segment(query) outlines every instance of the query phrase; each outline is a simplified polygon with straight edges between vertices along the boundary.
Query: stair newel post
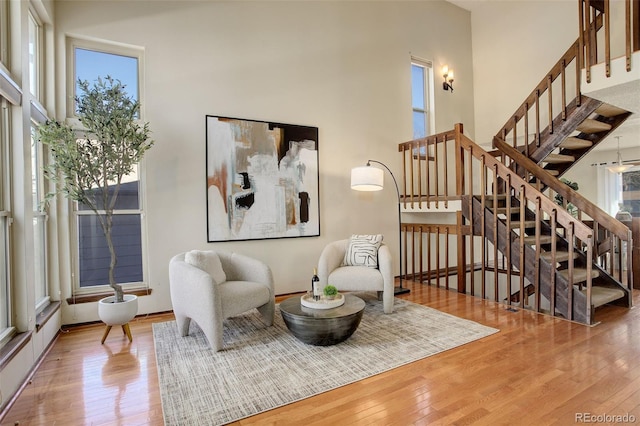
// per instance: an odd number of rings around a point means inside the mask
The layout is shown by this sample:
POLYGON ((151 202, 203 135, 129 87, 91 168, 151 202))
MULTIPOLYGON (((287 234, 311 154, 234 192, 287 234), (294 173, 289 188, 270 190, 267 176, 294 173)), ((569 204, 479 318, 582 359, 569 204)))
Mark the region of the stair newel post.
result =
MULTIPOLYGON (((627 271, 627 287, 631 292, 633 288, 633 265, 632 261, 633 257, 633 243, 632 232, 633 231, 629 230, 627 240, 627 259, 626 263, 627 271)), ((629 306, 631 306, 633 298, 629 296, 629 306)))
POLYGON ((520 214, 519 233, 519 260, 520 258, 519 267, 519 281, 521 300, 521 307, 525 307, 524 299, 525 295, 524 291, 525 261, 525 255, 524 238, 525 230, 524 226, 526 202, 525 185, 521 185, 520 190, 519 197, 520 209, 519 216, 520 214))
MULTIPOLYGON (((420 154, 419 150, 414 156, 413 153, 415 149, 415 143, 411 143, 411 150, 412 154, 410 157, 410 165, 409 169, 410 179, 410 189, 409 193, 411 200, 411 206, 413 209, 414 195, 414 174, 415 176, 414 169, 414 162, 417 157, 418 164, 420 161, 420 154)), ((406 206, 406 178, 404 187, 405 191, 405 208, 406 206)))
MULTIPOLYGON (((551 213, 551 219, 550 217, 551 227, 551 257, 550 264, 551 262, 550 274, 551 272, 550 281, 550 310, 552 315, 555 316, 556 296, 556 254, 557 232, 557 209, 554 208, 551 213)), ((535 248, 539 250, 539 246, 535 248)))
MULTIPOLYGON (((445 209, 449 208, 448 207, 449 192, 448 187, 448 157, 447 146, 448 144, 446 135, 443 135, 443 139, 442 141, 444 153, 443 152, 444 159, 444 193, 445 197, 444 204, 445 209)), ((437 142, 437 136, 436 139, 437 142)))
POLYGON ((439 158, 438 151, 437 140, 433 140, 434 154, 434 190, 436 198, 436 208, 438 208, 439 204, 437 200, 437 198, 439 194, 439 185, 438 178, 440 173, 439 170, 439 158))
POLYGON ((543 213, 541 207, 541 197, 537 195, 535 203, 535 245, 536 243, 535 258, 534 278, 535 296, 535 309, 538 313, 540 309, 540 252, 539 246, 540 248, 541 223, 543 219, 543 213))
MULTIPOLYGON (((507 231, 505 235, 506 251, 506 259, 507 285, 506 287, 508 303, 509 305, 511 304, 512 284, 511 280, 512 276, 511 251, 511 206, 511 174, 507 174, 506 179, 507 183, 506 188, 506 227, 507 231)), ((524 295, 520 294, 521 298, 524 295)))
POLYGON ((449 289, 450 274, 449 271, 449 228, 448 225, 445 229, 445 262, 446 280, 445 287, 448 291, 449 289))
MULTIPOLYGON (((430 168, 429 147, 430 143, 428 138, 427 140, 426 151, 427 160, 425 163, 425 174, 427 201, 427 208, 431 209, 430 174, 430 168)), ((463 185, 463 177, 460 171, 456 174, 458 182, 457 184, 460 188, 460 185, 463 185)), ((458 158, 457 163, 462 164, 463 160, 458 158)))
MULTIPOLYGON (((586 270, 587 270, 586 292, 587 300, 587 309, 585 310, 587 317, 587 323, 590 324, 593 322, 591 305, 592 307, 592 262, 587 262, 586 270)), ((586 252, 587 259, 590 259, 593 254, 593 237, 592 235, 587 238, 587 254, 586 252)))
MULTIPOLYGON (((631 0, 626 0, 625 5, 625 45, 626 67, 626 71, 629 72, 631 71, 631 57, 632 45, 631 26, 632 28, 631 19, 631 0)), ((634 7, 636 8, 640 7, 637 3, 634 7)), ((636 17, 638 14, 636 9, 636 11, 636 17)))
MULTIPOLYGON (((422 209, 422 203, 420 202, 420 198, 422 195, 422 166, 421 168, 422 161, 418 160, 418 173, 417 171, 418 176, 418 196, 419 208, 422 209)), ((418 157, 420 160, 422 149, 424 146, 425 158, 425 162, 429 162, 428 155, 427 147, 423 145, 423 140, 417 143, 417 151, 418 157)), ((413 210, 413 198, 412 196, 411 207, 413 210)))
MULTIPOLYGON (((470 146, 469 149, 468 172, 469 178, 469 200, 470 218, 473 218, 473 193, 474 195, 473 186, 473 146, 470 146)), ((472 264, 475 262, 474 245, 474 235, 472 231, 471 236, 471 243, 469 246, 470 257, 472 264)), ((473 272, 471 275, 471 286, 474 287, 475 285, 475 275, 473 272)), ((485 211, 482 211, 482 215, 484 215, 485 211)))
POLYGON ((495 163, 493 172, 494 172, 493 202, 493 221, 494 245, 494 256, 493 260, 494 264, 494 299, 496 302, 499 300, 498 293, 498 273, 497 275, 498 267, 498 214, 497 216, 498 200, 497 196, 498 194, 498 165, 495 163))
POLYGON ((485 279, 487 255, 486 250, 486 229, 485 231, 486 221, 485 212, 486 206, 487 178, 487 174, 485 160, 485 156, 484 154, 480 156, 481 177, 482 181, 481 200, 481 234, 482 241, 481 254, 482 261, 481 262, 481 275, 482 295, 484 300, 485 295, 486 279, 485 279))
MULTIPOLYGON (((569 255, 568 260, 568 275, 567 298, 567 319, 572 320, 573 318, 572 313, 573 309, 573 293, 574 271, 574 258, 572 254, 575 252, 574 235, 574 221, 571 221, 565 230, 567 234, 566 238, 568 242, 568 250, 569 255)), ((587 280, 590 281, 590 268, 591 262, 587 262, 587 280)), ((590 303, 588 303, 589 307, 590 303)))
MULTIPOLYGON (((458 293, 466 293, 466 278, 467 270, 466 266, 467 262, 466 257, 466 241, 465 232, 463 231, 464 219, 461 211, 457 211, 456 214, 457 242, 457 253, 458 263, 457 267, 458 285, 458 293)), ((470 294, 475 295, 474 290, 472 287, 470 294)), ((471 267, 471 273, 474 274, 474 268, 471 267)), ((471 265, 474 263, 472 259, 471 265)), ((421 272, 422 270, 422 262, 421 264, 421 272)), ((471 228, 471 234, 473 232, 471 228)))

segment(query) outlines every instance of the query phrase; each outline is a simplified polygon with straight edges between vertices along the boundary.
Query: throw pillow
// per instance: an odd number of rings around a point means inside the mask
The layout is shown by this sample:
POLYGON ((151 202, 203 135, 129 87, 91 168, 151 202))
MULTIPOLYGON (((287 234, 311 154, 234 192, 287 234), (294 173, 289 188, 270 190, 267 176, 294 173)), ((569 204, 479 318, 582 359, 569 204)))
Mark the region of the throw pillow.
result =
POLYGON ((380 234, 374 235, 352 235, 349 242, 343 263, 348 266, 364 266, 374 268, 378 268, 378 250, 384 237, 380 234))
POLYGON ((206 272, 211 275, 215 282, 219 284, 226 281, 226 275, 222 267, 221 262, 217 254, 213 251, 207 251, 193 250, 185 253, 185 262, 186 262, 206 272))

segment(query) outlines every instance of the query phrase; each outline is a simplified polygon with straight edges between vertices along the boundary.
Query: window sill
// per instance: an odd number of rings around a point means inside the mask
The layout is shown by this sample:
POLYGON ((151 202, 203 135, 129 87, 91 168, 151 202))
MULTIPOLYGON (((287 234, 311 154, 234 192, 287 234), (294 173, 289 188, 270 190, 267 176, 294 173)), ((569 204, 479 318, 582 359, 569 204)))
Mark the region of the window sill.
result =
MULTIPOLYGON (((87 295, 76 296, 72 297, 66 299, 67 304, 71 305, 78 304, 87 303, 91 303, 96 302, 105 297, 112 296, 114 292, 109 292, 107 293, 103 293, 87 295)), ((151 295, 153 289, 141 289, 137 290, 125 290, 123 294, 131 294, 139 296, 144 296, 151 295)))
POLYGON ((36 332, 38 332, 56 312, 60 309, 61 305, 61 301, 53 301, 43 309, 36 317, 36 332))
POLYGON ((18 354, 21 349, 25 347, 30 340, 32 336, 32 331, 28 331, 26 332, 18 333, 11 338, 0 350, 0 371, 2 371, 7 364, 18 354))

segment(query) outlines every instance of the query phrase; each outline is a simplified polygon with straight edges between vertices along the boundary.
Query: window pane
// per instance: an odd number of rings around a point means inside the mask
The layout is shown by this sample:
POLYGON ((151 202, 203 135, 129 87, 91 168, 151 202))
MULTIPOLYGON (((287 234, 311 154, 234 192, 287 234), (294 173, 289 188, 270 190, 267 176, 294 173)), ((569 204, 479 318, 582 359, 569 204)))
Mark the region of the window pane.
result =
POLYGON ((8 271, 7 267, 8 263, 7 250, 8 241, 7 240, 7 216, 0 216, 0 336, 10 325, 10 306, 8 286, 8 271))
POLYGON ((423 112, 419 112, 413 111, 413 138, 415 139, 422 138, 426 136, 426 117, 423 112))
POLYGON ((39 49, 40 49, 39 42, 39 27, 33 16, 29 12, 29 21, 28 25, 29 41, 28 45, 29 55, 29 75, 30 91, 38 99, 39 93, 39 49))
POLYGON ((633 217, 640 217, 640 169, 635 171, 630 171, 622 173, 622 187, 623 205, 626 211, 630 212, 633 217))
MULTIPOLYGON (((117 210, 139 210, 139 180, 132 180, 121 184, 120 188, 114 209, 117 210)), ((96 188, 94 192, 96 196, 96 204, 99 210, 103 210, 103 202, 100 194, 101 190, 96 188)), ((78 209, 84 211, 91 210, 86 204, 79 204, 78 209)), ((109 186, 110 197, 113 194, 114 186, 109 186)), ((137 178, 137 174, 134 174, 137 178)))
POLYGON ((92 83, 96 81, 99 77, 103 78, 107 76, 111 76, 126 86, 125 90, 129 97, 138 102, 138 58, 120 55, 79 48, 75 48, 75 76, 74 81, 76 85, 76 95, 79 94, 78 79, 92 83))
MULTIPOLYGON (((108 274, 110 260, 109 250, 98 219, 96 215, 80 215, 78 219, 79 251, 80 288, 101 285, 109 285, 108 274)), ((114 215, 113 220, 112 240, 117 254, 117 263, 115 273, 116 283, 143 282, 142 268, 141 218, 139 214, 114 215)))
POLYGON ((35 301, 37 306, 48 300, 47 278, 46 269, 46 261, 45 257, 46 251, 46 216, 41 215, 33 217, 34 233, 34 245, 35 289, 35 301))
POLYGON ((412 108, 425 109, 425 101, 424 97, 425 89, 425 79, 424 68, 416 65, 412 65, 412 108))

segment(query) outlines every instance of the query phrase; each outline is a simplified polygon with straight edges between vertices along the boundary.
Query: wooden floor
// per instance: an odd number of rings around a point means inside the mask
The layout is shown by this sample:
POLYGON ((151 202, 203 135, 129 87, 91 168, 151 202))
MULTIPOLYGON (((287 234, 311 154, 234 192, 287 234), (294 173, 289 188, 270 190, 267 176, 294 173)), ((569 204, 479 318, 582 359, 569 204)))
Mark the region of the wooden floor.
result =
MULTIPOLYGON (((640 422, 640 308, 605 307, 595 315, 602 322, 593 328, 521 310, 513 312, 498 304, 424 285, 409 283, 412 292, 400 297, 500 329, 500 333, 341 388, 234 423, 238 425, 268 424, 297 425, 395 425, 454 424, 565 425, 574 424, 579 416, 634 416, 634 423, 640 422)), ((76 327, 61 335, 20 397, 2 420, 1 425, 98 425, 163 425, 151 325, 155 322, 172 320, 171 313, 136 319, 131 325, 134 341, 130 345, 120 330, 113 329, 104 345, 100 345, 104 325, 76 327)), ((634 305, 640 305, 640 291, 634 290, 634 305)), ((616 418, 612 417, 602 424, 613 424, 616 418)))

